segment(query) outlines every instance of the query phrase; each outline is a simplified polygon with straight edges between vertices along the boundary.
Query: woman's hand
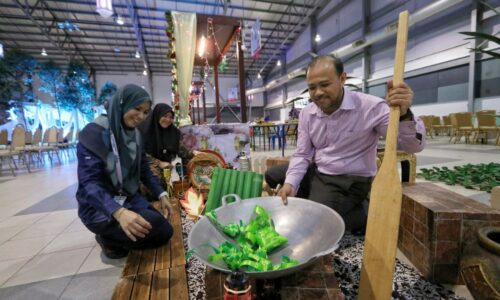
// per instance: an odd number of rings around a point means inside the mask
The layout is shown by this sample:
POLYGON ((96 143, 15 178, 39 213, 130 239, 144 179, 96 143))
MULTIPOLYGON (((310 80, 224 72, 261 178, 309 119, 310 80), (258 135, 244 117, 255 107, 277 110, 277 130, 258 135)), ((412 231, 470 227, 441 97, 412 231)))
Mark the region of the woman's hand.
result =
POLYGON ((145 220, 142 216, 132 211, 125 208, 121 208, 113 213, 113 217, 119 222, 120 226, 127 236, 133 241, 137 241, 137 238, 144 238, 149 232, 152 227, 150 223, 145 220))
POLYGON ((173 212, 173 208, 169 201, 167 196, 164 196, 160 198, 160 201, 163 214, 167 219, 173 212))

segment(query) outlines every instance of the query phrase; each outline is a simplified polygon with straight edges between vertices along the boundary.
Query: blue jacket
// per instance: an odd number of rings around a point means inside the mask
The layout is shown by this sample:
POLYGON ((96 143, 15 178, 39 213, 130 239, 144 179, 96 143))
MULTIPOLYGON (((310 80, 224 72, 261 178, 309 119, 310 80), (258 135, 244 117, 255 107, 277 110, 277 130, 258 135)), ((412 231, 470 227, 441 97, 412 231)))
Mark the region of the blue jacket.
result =
MULTIPOLYGON (((114 200, 115 192, 110 179, 107 175, 104 161, 80 143, 78 143, 77 148, 78 170, 78 187, 76 197, 79 205, 78 210, 78 215, 84 224, 94 223, 111 220, 113 212, 122 207, 114 200)), ((144 153, 142 155, 140 168, 141 176, 141 181, 157 196, 164 192, 157 178, 152 173, 148 165, 148 161, 144 153)), ((127 197, 123 207, 134 210, 147 208, 150 204, 140 194, 136 193, 137 194, 127 197)))

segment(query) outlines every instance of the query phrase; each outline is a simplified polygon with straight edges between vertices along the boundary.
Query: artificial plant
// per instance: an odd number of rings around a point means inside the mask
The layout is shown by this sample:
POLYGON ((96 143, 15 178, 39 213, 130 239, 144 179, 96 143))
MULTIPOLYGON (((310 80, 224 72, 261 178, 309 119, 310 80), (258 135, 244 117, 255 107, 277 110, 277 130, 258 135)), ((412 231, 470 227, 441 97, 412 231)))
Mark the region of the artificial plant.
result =
POLYGON ((117 90, 117 86, 113 83, 109 81, 106 81, 101 88, 99 97, 98 97, 97 101, 97 105, 103 105, 110 100, 116 92, 117 90))
POLYGON ((53 97, 58 113, 59 121, 60 125, 62 125, 61 112, 61 107, 60 109, 62 95, 65 93, 65 89, 64 74, 61 69, 53 60, 49 60, 49 61, 41 64, 40 67, 39 76, 41 83, 39 90, 48 94, 53 97))
MULTIPOLYGON (((500 59, 500 53, 494 52, 490 50, 486 50, 488 41, 498 46, 496 47, 500 46, 500 38, 498 37, 500 30, 492 34, 489 34, 481 32, 468 32, 459 32, 464 35, 469 36, 469 37, 465 39, 471 39, 481 40, 483 41, 476 47, 470 50, 483 54, 487 54, 495 58, 500 59)), ((492 6, 486 1, 478 1, 482 4, 490 9, 494 12, 500 17, 500 11, 492 6)))
POLYGON ((89 121, 93 118, 93 114, 92 107, 96 105, 95 96, 95 91, 93 86, 89 79, 89 75, 83 64, 77 60, 73 60, 68 64, 68 68, 64 80, 63 95, 60 99, 61 108, 68 110, 78 109, 86 116, 89 121))
POLYGON ((24 102, 35 102, 35 95, 33 89, 33 77, 37 71, 38 63, 34 57, 27 53, 17 48, 14 48, 7 51, 2 61, 4 78, 1 79, 6 81, 3 88, 7 88, 10 98, 9 100, 14 108, 19 112, 22 117, 23 122, 26 124, 26 120, 24 110, 24 102))

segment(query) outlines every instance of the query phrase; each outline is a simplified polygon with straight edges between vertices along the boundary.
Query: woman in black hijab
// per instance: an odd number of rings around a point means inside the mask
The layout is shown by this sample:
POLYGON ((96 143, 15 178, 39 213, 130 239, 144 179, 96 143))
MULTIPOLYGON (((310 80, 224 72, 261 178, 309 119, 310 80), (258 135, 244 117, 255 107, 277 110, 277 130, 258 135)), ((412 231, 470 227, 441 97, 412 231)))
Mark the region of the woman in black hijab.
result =
POLYGON ((163 173, 163 169, 169 168, 172 161, 179 155, 184 160, 183 165, 197 153, 197 151, 190 153, 180 144, 181 134, 179 129, 173 124, 174 118, 174 113, 170 105, 160 103, 155 106, 153 111, 139 127, 143 137, 145 151, 149 158, 151 170, 159 179, 166 189, 166 182, 163 173))

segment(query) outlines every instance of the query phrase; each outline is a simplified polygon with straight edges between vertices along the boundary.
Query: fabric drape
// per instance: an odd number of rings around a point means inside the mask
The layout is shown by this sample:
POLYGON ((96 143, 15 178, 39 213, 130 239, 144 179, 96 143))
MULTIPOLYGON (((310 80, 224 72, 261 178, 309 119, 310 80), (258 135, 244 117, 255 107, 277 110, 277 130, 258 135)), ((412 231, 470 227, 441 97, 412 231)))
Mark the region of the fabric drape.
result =
POLYGON ((196 14, 190 13, 172 12, 172 18, 174 26, 175 44, 176 51, 179 55, 176 55, 177 67, 177 74, 179 98, 179 126, 184 126, 191 125, 192 123, 189 113, 189 100, 191 83, 196 49, 196 37, 197 27, 196 14))

